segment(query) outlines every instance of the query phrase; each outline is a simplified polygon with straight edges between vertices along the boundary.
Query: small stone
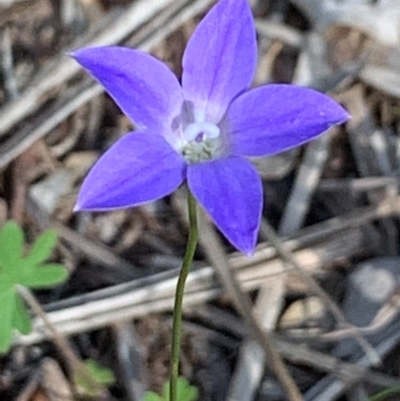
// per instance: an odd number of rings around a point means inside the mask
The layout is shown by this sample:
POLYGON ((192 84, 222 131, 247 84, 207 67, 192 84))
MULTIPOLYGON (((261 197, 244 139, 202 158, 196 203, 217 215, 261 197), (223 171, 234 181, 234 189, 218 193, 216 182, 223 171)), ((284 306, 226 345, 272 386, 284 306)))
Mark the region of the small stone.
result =
MULTIPOLYGON (((366 327, 370 324, 381 307, 386 303, 393 292, 400 282, 400 257, 381 257, 374 258, 359 264, 354 270, 349 277, 345 291, 345 295, 342 306, 342 309, 348 320, 352 324, 359 327, 366 327)), ((338 345, 335 349, 335 355, 342 357, 348 356, 359 348, 353 338, 347 338, 340 341, 338 345)), ((381 330, 365 337, 373 344, 376 343, 382 335, 381 330)))
POLYGON ((32 185, 29 191, 30 195, 41 209, 49 214, 53 213, 61 197, 71 192, 72 188, 72 182, 70 173, 65 169, 61 169, 56 170, 56 171, 41 181, 36 184, 32 185))
POLYGON ((294 302, 286 309, 279 323, 279 328, 290 332, 291 333, 304 334, 309 333, 309 331, 322 326, 324 327, 328 322, 327 310, 322 300, 314 295, 294 302))

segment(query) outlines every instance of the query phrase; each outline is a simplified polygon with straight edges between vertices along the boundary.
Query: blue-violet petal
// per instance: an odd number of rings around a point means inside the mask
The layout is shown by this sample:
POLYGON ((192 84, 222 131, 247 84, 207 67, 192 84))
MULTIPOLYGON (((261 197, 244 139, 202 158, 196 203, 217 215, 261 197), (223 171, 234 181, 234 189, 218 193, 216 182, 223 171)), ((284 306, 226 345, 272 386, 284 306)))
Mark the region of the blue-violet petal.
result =
POLYGON ((175 151, 161 136, 144 132, 136 131, 125 135, 119 140, 99 159, 83 182, 78 198, 75 210, 106 210, 136 206, 166 196, 178 188, 184 180, 186 171, 186 164, 182 156, 175 151))
POLYGON ((292 85, 280 84, 271 84, 251 90, 240 96, 232 103, 228 110, 229 138, 232 153, 245 156, 269 156, 300 145, 309 141, 328 130, 331 126, 340 124, 349 119, 349 115, 337 102, 325 95, 312 89, 292 85))
POLYGON ((231 243, 236 248, 249 255, 254 251, 261 218, 262 204, 262 190, 261 179, 252 164, 246 160, 235 156, 225 158, 188 166, 188 185, 194 196, 212 218, 218 228, 231 243))
POLYGON ((102 47, 84 48, 71 54, 94 78, 98 80, 122 110, 138 128, 146 128, 155 133, 161 133, 165 135, 167 140, 171 141, 171 127, 173 118, 180 114, 183 102, 182 89, 174 73, 163 63, 147 53, 129 48, 112 47, 102 47))
POLYGON ((257 57, 256 36, 252 14, 247 0, 220 0, 209 12, 199 24, 188 42, 183 58, 183 67, 182 84, 185 95, 185 99, 192 102, 196 108, 205 110, 209 120, 214 123, 218 122, 226 111, 228 105, 237 95, 247 89, 252 82, 255 70, 257 57))

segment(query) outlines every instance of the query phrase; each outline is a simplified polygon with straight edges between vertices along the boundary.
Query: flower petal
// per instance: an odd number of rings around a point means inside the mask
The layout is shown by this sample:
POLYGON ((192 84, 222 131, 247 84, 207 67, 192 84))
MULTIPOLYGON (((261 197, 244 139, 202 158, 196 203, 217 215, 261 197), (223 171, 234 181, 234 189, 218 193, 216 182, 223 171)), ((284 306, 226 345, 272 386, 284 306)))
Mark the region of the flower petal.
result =
POLYGON ((255 27, 250 7, 247 0, 220 0, 209 12, 199 24, 188 43, 183 58, 183 67, 182 84, 186 100, 193 102, 196 108, 205 110, 210 121, 216 123, 222 118, 230 102, 240 93, 248 88, 253 80, 256 64, 257 53, 255 27))
POLYGON ((112 46, 110 47, 97 47, 81 49, 71 54, 92 76, 98 80, 126 115, 140 128, 146 127, 154 132, 166 132, 165 128, 170 129, 173 118, 180 113, 183 101, 182 89, 175 75, 166 65, 149 54, 133 49, 112 46))
POLYGON ((348 120, 350 116, 337 102, 325 95, 314 90, 293 85, 275 84, 264 86, 251 90, 237 98, 228 109, 229 137, 231 143, 232 153, 247 156, 263 156, 272 155, 302 144, 313 139, 327 130, 332 126, 340 124, 348 120))
POLYGON ((82 185, 75 210, 107 210, 135 206, 158 199, 171 193, 182 183, 185 177, 186 164, 181 155, 174 151, 168 143, 160 136, 142 132, 133 132, 127 134, 118 141, 102 156, 89 173, 82 185))
POLYGON ((188 186, 197 200, 210 215, 219 229, 230 242, 238 249, 247 254, 251 254, 255 246, 260 223, 262 207, 262 186, 260 177, 251 163, 244 159, 234 156, 226 158, 188 166, 188 186))

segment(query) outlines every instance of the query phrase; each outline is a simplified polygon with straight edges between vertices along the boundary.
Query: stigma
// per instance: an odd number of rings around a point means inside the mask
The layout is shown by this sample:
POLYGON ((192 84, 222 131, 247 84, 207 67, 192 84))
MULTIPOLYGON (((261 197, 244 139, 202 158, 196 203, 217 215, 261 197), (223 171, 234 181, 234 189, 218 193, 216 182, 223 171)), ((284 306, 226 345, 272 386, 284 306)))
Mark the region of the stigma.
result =
POLYGON ((218 138, 220 134, 220 130, 218 126, 212 123, 206 122, 195 122, 188 125, 184 131, 184 138, 189 142, 194 141, 201 142, 207 139, 213 139, 218 138))

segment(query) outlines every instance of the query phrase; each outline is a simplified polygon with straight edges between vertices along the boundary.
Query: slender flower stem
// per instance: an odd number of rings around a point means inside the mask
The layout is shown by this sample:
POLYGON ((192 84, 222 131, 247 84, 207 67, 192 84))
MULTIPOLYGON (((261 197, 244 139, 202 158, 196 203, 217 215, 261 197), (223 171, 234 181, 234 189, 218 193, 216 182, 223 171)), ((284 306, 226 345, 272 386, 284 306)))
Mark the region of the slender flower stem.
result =
MULTIPOLYGON (((383 391, 376 394, 369 398, 368 399, 367 401, 384 401, 389 399, 389 397, 392 397, 400 393, 400 386, 394 386, 396 387, 389 388, 383 391)), ((394 399, 396 398, 391 398, 394 399)))
POLYGON ((171 352, 171 364, 172 362, 170 381, 170 401, 177 401, 177 383, 179 372, 179 361, 181 340, 182 312, 182 307, 185 283, 192 264, 195 251, 197 246, 198 236, 196 202, 189 190, 188 195, 189 227, 189 235, 181 270, 179 276, 175 296, 175 300, 173 316, 172 343, 171 352))

